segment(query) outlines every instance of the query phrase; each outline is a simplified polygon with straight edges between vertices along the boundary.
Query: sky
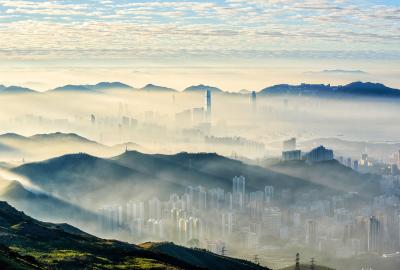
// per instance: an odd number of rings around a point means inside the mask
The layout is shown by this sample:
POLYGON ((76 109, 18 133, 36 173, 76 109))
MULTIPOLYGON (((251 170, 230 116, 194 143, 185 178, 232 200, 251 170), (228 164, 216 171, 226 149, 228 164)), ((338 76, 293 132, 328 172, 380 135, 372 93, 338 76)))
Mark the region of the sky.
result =
POLYGON ((297 83, 301 82, 343 84, 356 80, 380 82, 400 89, 400 0, 379 1, 375 0, 350 1, 346 0, 261 0, 145 1, 122 0, 36 1, 0 0, 0 84, 17 84, 42 90, 69 83, 93 83, 99 81, 122 81, 137 87, 152 83, 183 89, 189 85, 201 83, 215 85, 230 91, 243 89, 258 90, 277 83, 297 83))

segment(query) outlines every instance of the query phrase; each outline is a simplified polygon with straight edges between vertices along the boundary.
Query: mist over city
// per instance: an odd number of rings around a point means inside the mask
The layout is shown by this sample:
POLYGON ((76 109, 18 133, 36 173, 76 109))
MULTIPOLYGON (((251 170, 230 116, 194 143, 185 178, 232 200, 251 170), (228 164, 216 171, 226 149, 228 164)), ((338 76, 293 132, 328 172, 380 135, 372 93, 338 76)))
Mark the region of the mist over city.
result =
POLYGON ((264 1, 220 0, 200 1, 6 1, 0 0, 0 67, 0 269, 100 269, 305 270, 396 270, 400 268, 400 98, 399 4, 395 1, 264 1))

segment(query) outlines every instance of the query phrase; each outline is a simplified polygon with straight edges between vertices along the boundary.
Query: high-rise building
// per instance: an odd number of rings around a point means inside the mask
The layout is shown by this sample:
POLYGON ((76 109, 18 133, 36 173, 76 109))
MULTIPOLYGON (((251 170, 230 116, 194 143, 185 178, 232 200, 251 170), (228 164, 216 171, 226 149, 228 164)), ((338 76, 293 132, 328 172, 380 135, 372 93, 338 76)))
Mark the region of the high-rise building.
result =
POLYGON ((212 95, 210 90, 207 90, 205 93, 205 115, 206 121, 211 121, 212 105, 212 95))
POLYGON ((357 170, 358 172, 359 164, 358 160, 354 160, 353 164, 353 168, 356 172, 357 170))
POLYGON ((381 249, 382 235, 382 228, 379 219, 374 216, 371 216, 369 220, 368 237, 368 251, 372 253, 380 253, 381 249))
POLYGON ((193 108, 192 111, 192 123, 194 124, 198 124, 203 122, 204 120, 205 113, 204 108, 193 108))
POLYGON ((233 233, 234 218, 234 214, 232 213, 223 213, 221 217, 222 217, 222 235, 226 237, 227 236, 228 236, 233 233))
POLYGON ((272 186, 265 186, 265 201, 268 205, 269 204, 272 202, 274 194, 274 187, 272 186))
POLYGON ((160 200, 156 197, 153 197, 153 198, 149 200, 149 219, 160 220, 162 216, 161 212, 161 204, 160 200))
POLYGON ((250 102, 252 109, 253 113, 254 112, 257 110, 257 93, 254 91, 252 91, 250 95, 250 102))
POLYGON ((291 139, 283 141, 283 151, 291 151, 296 150, 297 147, 296 142, 296 138, 291 138, 291 139))
POLYGON ((352 167, 352 159, 351 158, 347 158, 346 162, 346 166, 350 168, 352 167))
POLYGON ((243 209, 244 205, 245 195, 245 183, 246 181, 244 176, 235 176, 233 179, 233 204, 234 208, 239 209, 243 209))
POLYGON ((319 147, 313 149, 308 153, 306 155, 306 160, 309 162, 317 162, 333 160, 334 158, 333 151, 329 149, 327 149, 323 146, 319 146, 319 147))
POLYGON ((275 208, 270 207, 266 208, 265 208, 262 214, 262 221, 264 226, 265 232, 266 233, 270 235, 279 235, 282 222, 282 216, 281 212, 279 208, 275 208))
POLYGON ((257 191, 255 192, 251 192, 249 198, 249 205, 251 213, 251 217, 259 219, 263 210, 264 206, 264 192, 262 191, 257 191))
POLYGON ((400 150, 398 150, 397 152, 396 150, 395 156, 394 154, 396 165, 397 163, 397 168, 400 168, 400 150))
POLYGON ((313 248, 317 248, 317 224, 315 219, 308 219, 306 225, 306 240, 307 244, 311 246, 313 248))
POLYGON ((285 161, 297 161, 301 160, 301 150, 293 150, 289 151, 283 151, 282 154, 282 160, 285 161))

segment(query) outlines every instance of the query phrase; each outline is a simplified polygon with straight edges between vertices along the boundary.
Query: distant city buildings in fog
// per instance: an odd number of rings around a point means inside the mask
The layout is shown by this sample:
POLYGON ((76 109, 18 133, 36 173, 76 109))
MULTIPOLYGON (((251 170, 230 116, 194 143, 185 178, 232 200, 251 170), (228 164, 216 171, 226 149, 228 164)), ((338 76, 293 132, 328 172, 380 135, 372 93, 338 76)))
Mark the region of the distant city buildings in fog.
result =
POLYGON ((291 151, 283 151, 282 154, 282 160, 285 161, 298 161, 302 159, 301 152, 301 150, 293 150, 291 151))
POLYGON ((241 249, 256 253, 265 243, 263 239, 277 239, 318 251, 337 257, 347 257, 360 254, 391 254, 400 248, 400 211, 392 206, 400 205, 400 176, 384 176, 381 183, 382 195, 374 198, 373 203, 354 208, 351 204, 359 194, 347 193, 328 196, 322 200, 307 199, 307 191, 303 194, 297 194, 301 199, 292 204, 286 204, 292 196, 289 190, 268 185, 262 190, 251 190, 244 176, 234 176, 232 180, 232 190, 217 188, 207 189, 201 186, 194 187, 188 186, 182 195, 172 194, 165 200, 154 197, 146 201, 130 201, 120 206, 106 206, 100 209, 99 230, 112 236, 125 232, 138 242, 148 239, 159 241, 172 241, 185 245, 205 248, 222 255, 225 249, 241 243, 241 249), (284 207, 281 202, 286 202, 284 207))
POLYGON ((297 149, 297 142, 296 138, 291 138, 291 139, 283 141, 283 151, 292 151, 297 149))
POLYGON ((209 122, 211 121, 212 113, 212 92, 210 90, 206 90, 205 93, 205 117, 207 122, 209 122))
POLYGON ((250 103, 253 114, 254 113, 257 111, 257 95, 256 91, 252 91, 250 94, 250 103))

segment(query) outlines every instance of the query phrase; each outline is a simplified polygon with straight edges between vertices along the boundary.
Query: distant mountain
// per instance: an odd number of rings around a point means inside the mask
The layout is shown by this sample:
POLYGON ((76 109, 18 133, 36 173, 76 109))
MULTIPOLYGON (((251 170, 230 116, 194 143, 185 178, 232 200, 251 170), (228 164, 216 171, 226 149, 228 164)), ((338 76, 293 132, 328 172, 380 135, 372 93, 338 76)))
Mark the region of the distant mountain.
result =
POLYGON ((79 205, 95 206, 99 196, 104 204, 108 202, 115 203, 116 198, 122 202, 131 199, 135 193, 135 199, 147 199, 154 195, 166 199, 172 193, 184 193, 186 186, 197 186, 201 185, 207 188, 222 188, 228 191, 232 189, 232 180, 234 176, 242 175, 246 177, 246 189, 251 190, 263 190, 266 185, 273 185, 278 193, 286 188, 295 194, 307 190, 318 190, 317 197, 335 193, 335 189, 325 187, 296 177, 290 176, 259 167, 249 165, 214 154, 196 154, 182 153, 174 155, 152 155, 134 151, 130 151, 111 159, 105 159, 83 154, 74 154, 62 156, 41 162, 25 164, 15 168, 11 171, 28 178, 35 185, 48 192, 79 205))
POLYGON ((24 158, 26 160, 41 160, 69 153, 74 153, 85 152, 93 155, 108 156, 113 156, 122 153, 128 147, 129 150, 145 150, 141 146, 132 142, 110 146, 105 145, 78 135, 74 133, 67 133, 55 132, 57 133, 38 134, 28 137, 13 133, 8 133, 0 135, 0 157, 4 160, 16 159, 21 160, 24 158))
MULTIPOLYGON (((42 134, 38 134, 28 137, 29 140, 39 142, 44 142, 48 143, 50 141, 55 141, 59 142, 61 141, 72 142, 72 141, 76 142, 93 144, 97 144, 96 142, 88 139, 84 137, 78 135, 74 133, 68 133, 56 132, 54 133, 42 134)), ((1 139, 1 134, 0 136, 0 141, 1 139)))
POLYGON ((101 82, 95 85, 86 85, 86 87, 90 88, 90 89, 98 91, 109 90, 130 90, 134 89, 134 88, 126 84, 119 82, 101 82))
POLYGON ((241 90, 237 93, 246 95, 251 93, 252 91, 245 89, 243 89, 241 90))
POLYGON ((139 90, 143 91, 154 92, 177 92, 176 90, 171 88, 160 86, 155 85, 151 84, 149 84, 144 87, 139 89, 139 90))
MULTIPOLYGON (((230 258, 225 256, 221 256, 201 249, 190 249, 180 246, 175 245, 172 243, 165 242, 163 243, 152 243, 148 242, 140 245, 142 247, 155 252, 162 254, 168 255, 179 259, 186 262, 186 263, 193 264, 201 268, 207 269, 230 270, 255 269, 260 269, 260 267, 248 261, 235 259, 230 258)), ((266 267, 261 269, 267 269, 266 267)))
POLYGON ((336 138, 318 138, 314 139, 300 142, 301 149, 310 149, 320 145, 323 145, 331 149, 335 149, 335 153, 339 155, 343 155, 345 158, 350 157, 354 159, 359 159, 362 153, 368 153, 372 157, 379 159, 383 159, 388 157, 392 155, 396 150, 400 150, 400 142, 374 142, 352 141, 336 138))
POLYGON ((50 92, 100 92, 108 90, 130 90, 135 89, 130 86, 119 82, 100 82, 100 83, 93 85, 67 85, 50 90, 50 92))
POLYGON ((45 223, 32 218, 18 211, 5 202, 0 202, 0 246, 0 266, 2 262, 10 269, 59 269, 63 270, 78 269, 147 269, 196 270, 217 269, 211 266, 206 260, 214 257, 221 269, 232 269, 255 270, 268 269, 252 263, 225 257, 213 255, 208 252, 169 245, 167 249, 162 252, 155 251, 119 241, 105 240, 95 237, 67 224, 61 224, 45 223), (179 250, 188 256, 184 261, 178 253, 175 257, 174 251, 168 252, 168 249, 179 250), (19 252, 10 253, 10 247, 19 252), (208 267, 201 267, 198 263, 208 265, 208 267), (225 267, 225 262, 230 268, 225 267), (15 264, 18 268, 12 268, 15 264))
POLYGON ((335 160, 327 161, 310 164, 304 161, 299 161, 277 162, 278 163, 268 165, 267 168, 274 171, 308 180, 314 183, 322 185, 331 188, 340 190, 343 192, 356 192, 362 196, 369 198, 379 195, 380 190, 379 177, 373 175, 361 174, 343 165, 335 160))
POLYGON ((3 85, 0 85, 0 94, 17 94, 38 93, 38 92, 29 88, 22 87, 16 86, 9 86, 7 87, 3 85))
POLYGON ((184 92, 204 92, 208 90, 215 93, 220 93, 224 92, 220 89, 216 87, 209 86, 201 84, 196 86, 191 86, 185 89, 184 88, 184 92))
POLYGON ((359 82, 354 82, 347 85, 338 87, 337 91, 339 94, 353 96, 359 96, 380 97, 400 97, 400 90, 387 87, 384 84, 365 82, 367 83, 359 82))
POLYGON ((275 96, 284 95, 307 96, 330 97, 377 97, 389 97, 400 98, 400 90, 395 89, 384 86, 383 84, 366 82, 368 83, 358 82, 354 82, 347 85, 341 86, 335 86, 319 84, 308 84, 294 85, 282 84, 269 87, 264 89, 260 91, 259 95, 264 95, 275 96))
MULTIPOLYGON (((61 155, 65 153, 70 153, 85 152, 102 155, 104 154, 109 155, 114 155, 123 151, 124 147, 109 147, 83 137, 73 133, 67 133, 55 132, 57 133, 39 134, 28 137, 22 136, 18 134, 10 133, 0 135, 0 156, 5 158, 10 157, 29 160, 34 159, 45 159, 47 158, 61 155)), ((137 149, 132 146, 132 149, 137 149)))
POLYGON ((121 202, 131 199, 134 193, 137 198, 141 196, 153 196, 158 195, 158 191, 154 187, 155 185, 166 192, 170 193, 174 190, 184 189, 184 187, 177 184, 165 181, 159 181, 154 175, 144 173, 117 163, 111 160, 100 158, 86 154, 69 154, 42 162, 26 164, 16 168, 12 171, 24 176, 28 176, 32 183, 47 192, 58 196, 73 203, 92 207, 96 205, 99 197, 103 198, 101 203, 105 204, 121 200, 121 202))

